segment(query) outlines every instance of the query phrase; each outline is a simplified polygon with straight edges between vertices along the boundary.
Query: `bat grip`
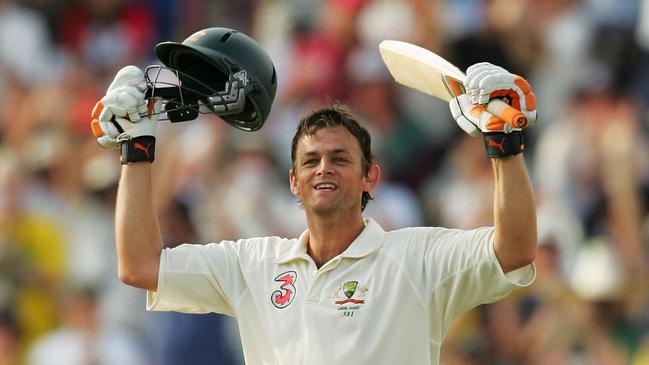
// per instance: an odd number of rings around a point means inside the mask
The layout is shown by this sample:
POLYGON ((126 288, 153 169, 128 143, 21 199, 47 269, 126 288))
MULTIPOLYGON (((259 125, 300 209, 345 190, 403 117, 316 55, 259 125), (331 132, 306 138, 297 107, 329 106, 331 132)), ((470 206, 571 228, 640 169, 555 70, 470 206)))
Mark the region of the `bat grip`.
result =
POLYGON ((524 113, 510 106, 506 103, 499 99, 493 99, 486 105, 486 110, 492 114, 500 118, 506 122, 512 125, 516 128, 522 128, 526 127, 528 122, 527 118, 524 113))

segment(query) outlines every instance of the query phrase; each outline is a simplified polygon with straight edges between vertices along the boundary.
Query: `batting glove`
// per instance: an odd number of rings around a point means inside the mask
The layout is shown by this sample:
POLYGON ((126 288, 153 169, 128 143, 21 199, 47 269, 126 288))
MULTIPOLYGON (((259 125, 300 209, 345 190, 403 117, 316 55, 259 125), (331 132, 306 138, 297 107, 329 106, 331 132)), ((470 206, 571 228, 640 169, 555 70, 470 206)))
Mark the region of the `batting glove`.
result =
POLYGON ((487 63, 479 63, 467 68, 467 77, 464 83, 466 93, 451 100, 449 104, 453 116, 457 123, 465 132, 474 137, 482 134, 489 157, 503 157, 517 154, 523 151, 524 145, 521 129, 515 127, 490 113, 486 109, 486 105, 492 98, 500 98, 507 102, 514 108, 521 111, 528 119, 527 126, 535 124, 537 118, 536 107, 536 99, 528 82, 520 76, 512 74, 500 67, 487 63))
POLYGON ((467 77, 465 81, 465 88, 473 104, 486 104, 490 100, 494 98, 504 98, 514 108, 524 113, 528 120, 528 126, 534 124, 537 118, 536 107, 536 98, 528 82, 520 76, 511 73, 500 67, 489 63, 483 62, 470 66, 467 70, 467 77))
POLYGON ((122 163, 145 161, 152 162, 154 158, 155 142, 155 132, 161 107, 161 100, 145 100, 146 84, 142 70, 134 66, 126 66, 119 71, 108 89, 106 94, 96 105, 92 112, 92 120, 91 124, 93 133, 102 147, 109 148, 121 148, 122 154, 122 163))

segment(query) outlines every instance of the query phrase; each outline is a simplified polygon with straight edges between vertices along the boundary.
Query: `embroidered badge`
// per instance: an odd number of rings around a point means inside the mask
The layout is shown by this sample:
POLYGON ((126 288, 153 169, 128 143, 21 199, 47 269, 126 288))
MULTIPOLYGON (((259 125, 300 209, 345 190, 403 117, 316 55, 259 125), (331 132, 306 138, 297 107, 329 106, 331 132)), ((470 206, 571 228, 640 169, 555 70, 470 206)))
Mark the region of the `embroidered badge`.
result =
POLYGON ((366 286, 359 286, 358 281, 347 281, 338 286, 333 296, 334 300, 334 304, 338 305, 338 311, 340 311, 342 317, 353 317, 355 311, 359 309, 365 303, 365 299, 368 289, 366 286))

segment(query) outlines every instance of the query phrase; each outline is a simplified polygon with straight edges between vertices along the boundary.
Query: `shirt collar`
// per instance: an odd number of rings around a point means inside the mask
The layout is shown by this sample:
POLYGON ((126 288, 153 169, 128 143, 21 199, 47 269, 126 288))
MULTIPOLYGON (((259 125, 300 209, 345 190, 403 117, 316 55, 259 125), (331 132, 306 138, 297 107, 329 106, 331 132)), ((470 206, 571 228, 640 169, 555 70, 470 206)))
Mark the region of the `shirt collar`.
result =
MULTIPOLYGON (((382 242, 385 231, 378 223, 371 218, 364 218, 365 228, 346 250, 338 256, 342 258, 361 258, 371 253, 382 242)), ((309 232, 307 228, 299 237, 296 243, 291 247, 279 255, 275 263, 282 264, 299 258, 308 259, 307 249, 306 245, 309 237, 309 232)))

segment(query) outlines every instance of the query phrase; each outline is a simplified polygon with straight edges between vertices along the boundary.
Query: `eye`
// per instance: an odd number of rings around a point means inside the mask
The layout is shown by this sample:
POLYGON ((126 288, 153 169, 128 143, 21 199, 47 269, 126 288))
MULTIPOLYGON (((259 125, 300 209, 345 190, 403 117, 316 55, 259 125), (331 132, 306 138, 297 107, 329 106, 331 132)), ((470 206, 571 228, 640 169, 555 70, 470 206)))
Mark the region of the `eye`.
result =
POLYGON ((304 166, 308 166, 312 165, 317 164, 317 160, 315 159, 307 159, 309 160, 305 160, 303 163, 304 166))
POLYGON ((334 162, 339 163, 346 163, 348 160, 346 158, 340 157, 336 157, 335 159, 334 157, 334 162))

